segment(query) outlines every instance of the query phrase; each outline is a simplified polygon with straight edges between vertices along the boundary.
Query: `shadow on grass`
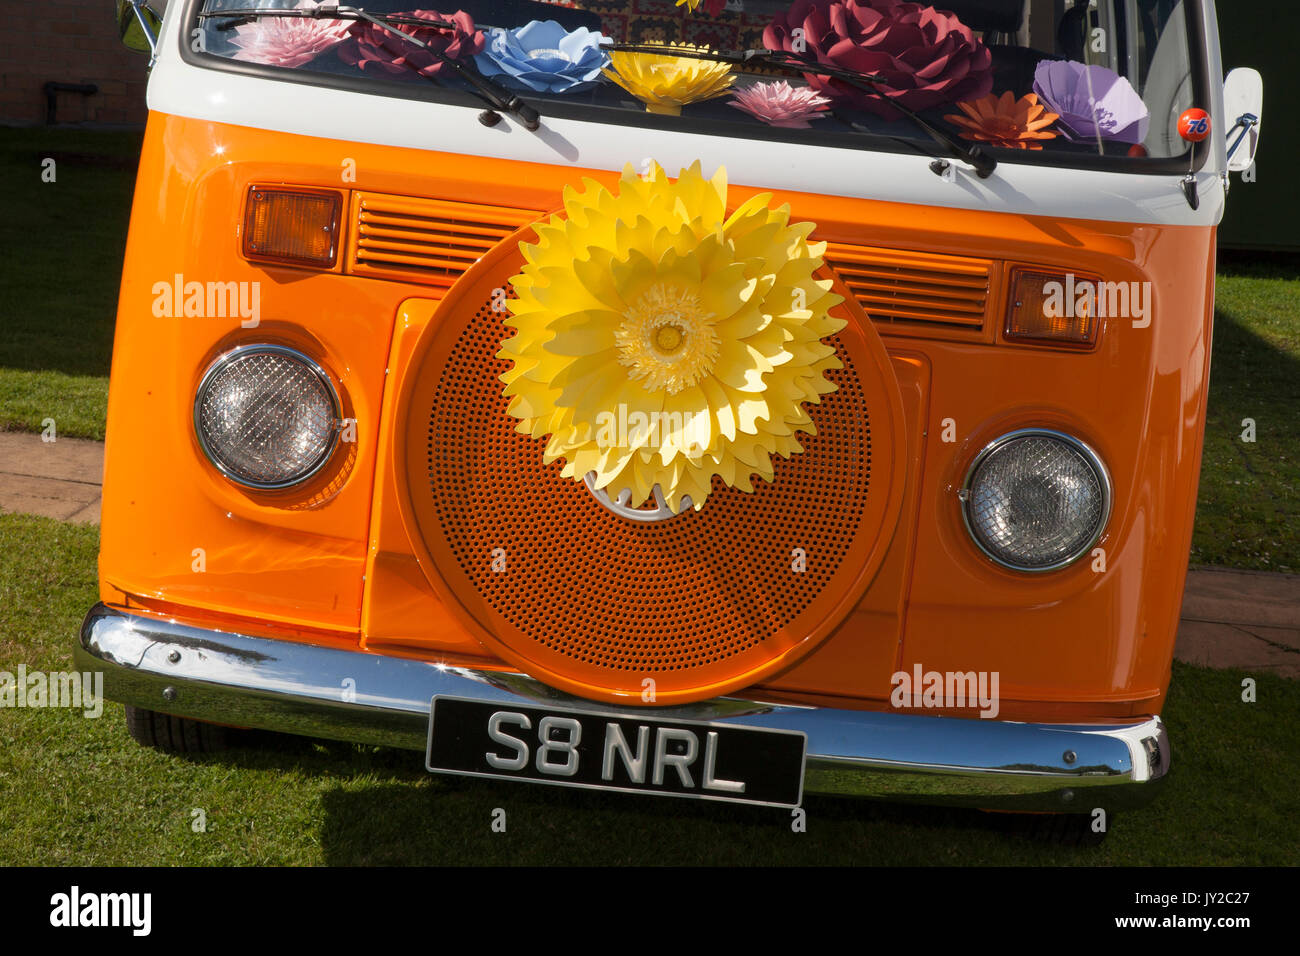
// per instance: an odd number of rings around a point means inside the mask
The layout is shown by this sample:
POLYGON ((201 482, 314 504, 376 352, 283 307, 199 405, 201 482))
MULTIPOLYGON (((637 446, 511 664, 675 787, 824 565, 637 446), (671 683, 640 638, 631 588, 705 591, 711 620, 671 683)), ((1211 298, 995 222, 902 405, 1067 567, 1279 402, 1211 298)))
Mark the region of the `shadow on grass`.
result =
POLYGON ((253 729, 228 729, 227 734, 228 749, 206 754, 176 754, 175 758, 199 765, 219 764, 251 770, 295 771, 309 778, 352 779, 365 774, 392 776, 415 781, 427 776, 417 752, 253 729))
POLYGON ((107 376, 109 369, 118 289, 142 133, 38 128, 34 129, 0 129, 0 172, 7 184, 4 218, 0 219, 0 246, 23 253, 5 256, 0 266, 0 312, 5 318, 4 336, 0 336, 0 368, 84 376, 107 376))
POLYGON ((936 807, 810 795, 804 802, 806 831, 794 832, 791 810, 503 782, 425 772, 420 753, 250 730, 231 732, 229 751, 176 758, 197 765, 220 765, 247 771, 291 772, 328 783, 322 795, 321 846, 327 865, 633 865, 860 864, 880 854, 880 836, 905 847, 900 863, 952 863, 943 855, 972 838, 999 841, 1030 850, 1038 840, 1025 832, 1026 818, 960 808, 936 807), (505 832, 494 829, 498 810, 504 811, 505 832))
MULTIPOLYGON (((959 850, 971 842, 1018 855, 1050 842, 1027 830, 1039 819, 959 808, 887 803, 811 795, 804 801, 805 829, 795 832, 791 810, 522 784, 426 773, 418 753, 297 737, 260 731, 239 731, 231 735, 232 751, 182 758, 190 762, 297 774, 329 782, 322 796, 321 845, 326 865, 813 865, 878 863, 883 851, 891 861, 923 865, 962 862, 959 850)), ((1064 851, 1086 855, 1086 848, 1064 851)))
POLYGON ((435 777, 424 787, 387 786, 331 789, 323 797, 324 818, 320 835, 325 863, 332 865, 653 865, 851 865, 879 861, 882 852, 897 852, 879 844, 880 835, 894 845, 910 844, 915 853, 904 851, 905 861, 920 864, 953 862, 929 853, 977 838, 1015 840, 1006 818, 970 810, 875 803, 863 800, 809 796, 805 801, 806 831, 794 832, 792 812, 784 809, 496 782, 471 778, 435 777))
POLYGON ((1291 280, 1300 280, 1300 253, 1279 251, 1247 250, 1237 250, 1219 249, 1215 270, 1220 277, 1244 277, 1291 280))

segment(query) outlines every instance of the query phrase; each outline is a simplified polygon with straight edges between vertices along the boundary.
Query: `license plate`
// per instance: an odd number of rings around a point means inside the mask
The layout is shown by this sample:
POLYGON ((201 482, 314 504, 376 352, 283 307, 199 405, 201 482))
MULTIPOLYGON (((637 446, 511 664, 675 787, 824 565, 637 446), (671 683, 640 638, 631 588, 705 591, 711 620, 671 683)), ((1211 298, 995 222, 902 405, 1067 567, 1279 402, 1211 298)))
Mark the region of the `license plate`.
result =
POLYGON ((432 699, 426 765, 428 771, 482 777, 516 779, 536 783, 605 790, 616 790, 785 807, 798 806, 801 801, 806 742, 804 733, 677 719, 489 703, 441 696, 432 699))

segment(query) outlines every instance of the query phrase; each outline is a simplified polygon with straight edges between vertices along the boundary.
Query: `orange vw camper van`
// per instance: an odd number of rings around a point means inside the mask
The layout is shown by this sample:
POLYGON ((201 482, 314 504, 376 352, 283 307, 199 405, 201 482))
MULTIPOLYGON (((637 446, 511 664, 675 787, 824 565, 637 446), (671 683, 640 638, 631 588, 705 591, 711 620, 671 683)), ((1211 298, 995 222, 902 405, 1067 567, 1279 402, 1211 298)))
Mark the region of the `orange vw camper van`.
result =
POLYGON ((209 750, 237 726, 420 750, 429 771, 792 807, 814 792, 1079 816, 1147 801, 1171 765, 1162 718, 1186 568, 1204 431, 1214 292, 1215 234, 1233 171, 1252 162, 1263 92, 1253 70, 1222 76, 1212 0, 951 0, 937 7, 897 0, 474 0, 434 10, 392 0, 349 6, 290 0, 172 0, 161 19, 143 1, 121 0, 123 40, 150 53, 149 114, 124 267, 111 376, 99 593, 78 639, 80 665, 102 670, 136 740, 169 750, 209 750))

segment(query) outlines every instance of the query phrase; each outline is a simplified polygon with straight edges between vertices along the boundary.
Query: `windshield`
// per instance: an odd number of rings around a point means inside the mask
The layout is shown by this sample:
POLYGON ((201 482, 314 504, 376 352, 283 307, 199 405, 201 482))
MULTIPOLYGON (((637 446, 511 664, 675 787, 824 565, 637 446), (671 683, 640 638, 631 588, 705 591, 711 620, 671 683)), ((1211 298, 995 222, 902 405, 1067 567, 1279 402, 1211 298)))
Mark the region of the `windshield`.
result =
POLYGON ((936 7, 894 0, 468 0, 456 7, 418 8, 409 0, 374 0, 354 6, 421 40, 419 47, 367 20, 249 14, 254 10, 313 12, 315 0, 196 0, 193 38, 199 53, 285 78, 417 98, 482 103, 478 75, 547 116, 666 128, 751 139, 784 139, 844 147, 933 150, 933 140, 910 114, 1010 162, 1022 158, 1064 165, 1168 159, 1188 149, 1177 130, 1180 113, 1194 105, 1193 64, 1183 0, 952 0, 936 7), (834 77, 757 62, 720 63, 680 53, 771 49, 838 69, 834 77), (626 44, 686 44, 677 54, 617 48, 626 44), (844 79, 844 71, 866 75, 864 84, 844 79))

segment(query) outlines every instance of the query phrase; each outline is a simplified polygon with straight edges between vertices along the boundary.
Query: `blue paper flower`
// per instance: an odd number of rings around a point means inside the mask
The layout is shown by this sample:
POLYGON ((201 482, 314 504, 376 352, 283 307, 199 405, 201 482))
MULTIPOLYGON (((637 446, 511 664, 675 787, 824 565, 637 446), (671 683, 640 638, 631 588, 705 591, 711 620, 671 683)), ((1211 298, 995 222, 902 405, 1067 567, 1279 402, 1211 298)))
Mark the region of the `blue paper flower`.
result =
POLYGON ((594 86, 610 59, 598 45, 610 38, 582 27, 569 33, 556 21, 532 21, 522 27, 512 29, 494 28, 488 32, 485 50, 475 56, 475 62, 482 73, 523 89, 535 92, 564 93, 594 86))

